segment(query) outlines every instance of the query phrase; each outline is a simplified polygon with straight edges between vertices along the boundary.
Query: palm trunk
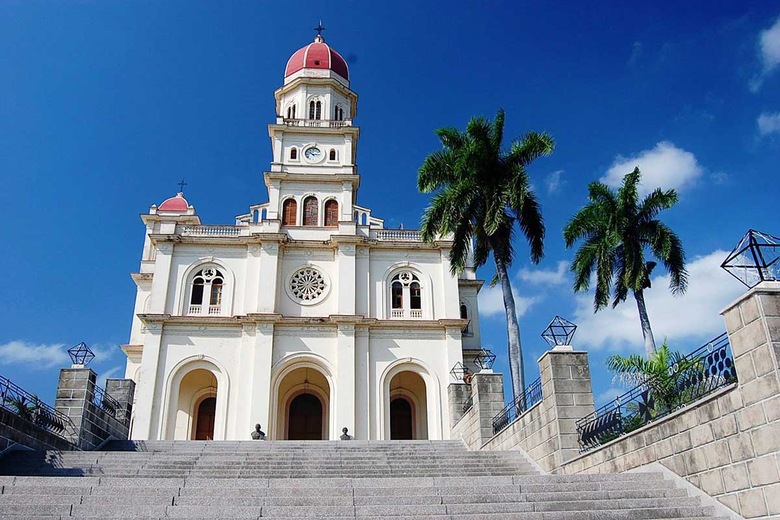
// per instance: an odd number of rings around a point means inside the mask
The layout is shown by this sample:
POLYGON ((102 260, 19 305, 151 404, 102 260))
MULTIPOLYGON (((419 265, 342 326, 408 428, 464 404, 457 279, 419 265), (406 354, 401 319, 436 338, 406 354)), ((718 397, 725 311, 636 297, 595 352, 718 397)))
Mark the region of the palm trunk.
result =
POLYGON ((525 387, 521 344, 520 340, 519 327, 514 299, 511 286, 507 272, 506 265, 498 259, 495 259, 496 269, 501 285, 507 321, 508 347, 510 374, 513 391, 513 398, 516 399, 523 394, 525 387))
POLYGON ((656 348, 654 338, 651 327, 642 290, 633 291, 637 304, 644 341, 645 344, 646 356, 649 359, 651 355, 656 352, 656 348))

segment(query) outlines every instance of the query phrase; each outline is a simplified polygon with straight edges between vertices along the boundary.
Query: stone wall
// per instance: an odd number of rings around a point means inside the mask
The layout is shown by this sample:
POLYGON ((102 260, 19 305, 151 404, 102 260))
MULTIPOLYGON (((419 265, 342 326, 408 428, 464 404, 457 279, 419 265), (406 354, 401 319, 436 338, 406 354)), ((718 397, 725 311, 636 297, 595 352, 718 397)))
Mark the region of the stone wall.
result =
POLYGON ((81 449, 86 450, 94 449, 107 439, 128 439, 129 429, 133 396, 135 386, 133 380, 107 380, 105 393, 113 400, 101 399, 100 389, 96 387, 96 373, 88 368, 61 369, 55 404, 55 408, 71 418, 77 431, 70 440, 81 449))
POLYGON ((64 439, 44 429, 30 421, 21 417, 0 407, 0 452, 16 444, 32 449, 39 450, 71 450, 76 447, 64 439))
POLYGON ((751 290, 723 311, 739 382, 673 414, 572 460, 562 466, 558 471, 564 473, 609 473, 626 471, 657 461, 746 518, 766 518, 780 514, 780 359, 780 289, 776 286, 763 285, 751 290))

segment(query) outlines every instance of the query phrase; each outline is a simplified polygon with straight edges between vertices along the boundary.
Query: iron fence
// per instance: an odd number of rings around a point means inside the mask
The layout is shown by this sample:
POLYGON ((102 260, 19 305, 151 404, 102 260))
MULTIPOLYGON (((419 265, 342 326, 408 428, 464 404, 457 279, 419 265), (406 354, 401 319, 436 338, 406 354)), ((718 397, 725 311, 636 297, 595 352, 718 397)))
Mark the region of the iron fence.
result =
POLYGON ((738 382, 727 334, 723 333, 670 366, 666 374, 650 378, 577 422, 577 427, 580 452, 584 452, 604 444, 665 416, 721 388, 738 382))
POLYGON ((513 422, 533 406, 542 400, 542 392, 541 377, 528 386, 523 393, 516 398, 494 417, 492 422, 493 428, 493 434, 497 433, 513 422))
POLYGON ((105 390, 95 385, 92 400, 93 405, 103 410, 112 416, 122 421, 122 416, 125 412, 118 401, 106 393, 105 390))
POLYGON ((468 410, 472 408, 473 404, 473 394, 470 394, 463 404, 462 411, 464 414, 469 411, 468 410))
POLYGON ((76 431, 75 426, 69 417, 41 400, 37 396, 26 391, 5 377, 0 376, 0 406, 7 411, 31 422, 41 428, 66 440, 76 431))

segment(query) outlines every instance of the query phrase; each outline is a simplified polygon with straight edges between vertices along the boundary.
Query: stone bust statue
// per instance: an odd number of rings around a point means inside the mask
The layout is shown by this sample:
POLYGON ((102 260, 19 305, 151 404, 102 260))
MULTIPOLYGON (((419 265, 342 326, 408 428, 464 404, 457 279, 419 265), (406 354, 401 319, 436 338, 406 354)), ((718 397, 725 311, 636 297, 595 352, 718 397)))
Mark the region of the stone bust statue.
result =
POLYGON ((256 423, 255 430, 251 432, 251 438, 254 440, 265 440, 265 438, 266 434, 261 430, 261 425, 256 423))
POLYGON ((342 434, 340 437, 341 440, 352 440, 353 438, 352 436, 348 434, 348 428, 346 427, 345 426, 342 430, 342 434))

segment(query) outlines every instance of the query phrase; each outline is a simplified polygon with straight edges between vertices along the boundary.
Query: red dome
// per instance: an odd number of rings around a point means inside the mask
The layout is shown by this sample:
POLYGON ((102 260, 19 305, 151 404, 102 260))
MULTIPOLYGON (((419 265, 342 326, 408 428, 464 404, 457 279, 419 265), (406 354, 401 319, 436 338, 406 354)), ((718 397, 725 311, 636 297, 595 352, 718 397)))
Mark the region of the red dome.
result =
POLYGON ((338 74, 345 79, 349 81, 349 75, 347 63, 341 55, 326 44, 320 36, 316 36, 314 42, 300 49, 294 53, 288 61, 285 72, 285 78, 305 68, 309 68, 331 70, 338 74))
POLYGON ((189 205, 187 201, 183 196, 183 193, 180 192, 175 196, 167 199, 159 206, 158 211, 183 212, 187 212, 189 205))

